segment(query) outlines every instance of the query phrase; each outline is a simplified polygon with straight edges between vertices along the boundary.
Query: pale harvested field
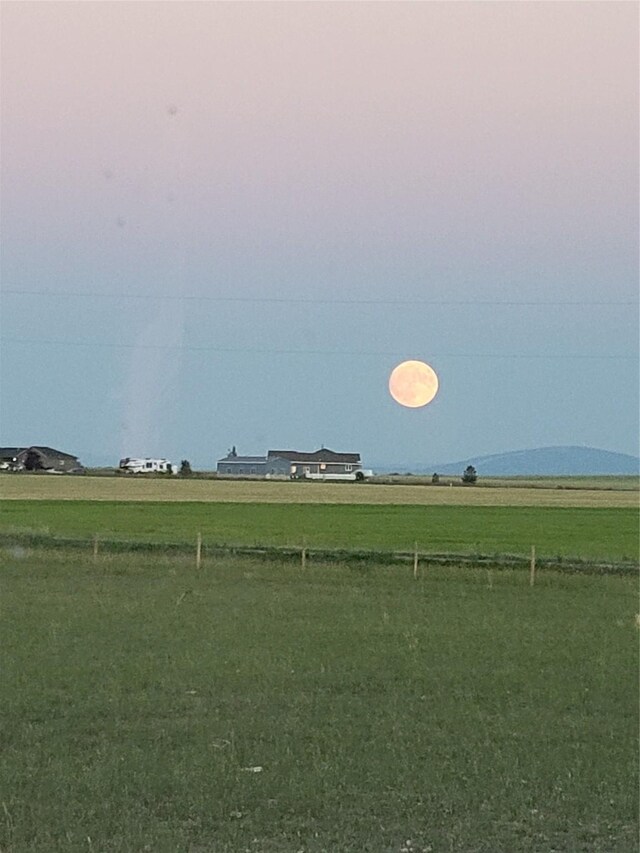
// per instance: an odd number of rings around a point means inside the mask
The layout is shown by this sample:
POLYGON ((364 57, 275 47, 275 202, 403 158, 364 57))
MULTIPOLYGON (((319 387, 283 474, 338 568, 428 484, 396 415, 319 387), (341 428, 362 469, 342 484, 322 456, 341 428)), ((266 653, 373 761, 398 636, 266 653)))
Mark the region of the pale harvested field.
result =
POLYGON ((245 503, 348 504, 383 505, 435 505, 577 507, 638 507, 638 492, 626 490, 518 488, 445 486, 395 485, 274 481, 251 481, 114 478, 85 476, 79 477, 0 474, 0 498, 8 500, 167 501, 183 501, 245 503))
MULTIPOLYGON (((506 487, 505 488, 577 489, 638 492, 640 488, 640 477, 632 475, 552 476, 522 476, 502 477, 481 475, 477 486, 484 488, 506 487)), ((377 475, 374 482, 379 484, 412 485, 431 485, 431 476, 413 475, 409 476, 401 475, 377 475)), ((441 485, 452 482, 456 485, 460 485, 458 478, 442 475, 441 480, 441 485)))

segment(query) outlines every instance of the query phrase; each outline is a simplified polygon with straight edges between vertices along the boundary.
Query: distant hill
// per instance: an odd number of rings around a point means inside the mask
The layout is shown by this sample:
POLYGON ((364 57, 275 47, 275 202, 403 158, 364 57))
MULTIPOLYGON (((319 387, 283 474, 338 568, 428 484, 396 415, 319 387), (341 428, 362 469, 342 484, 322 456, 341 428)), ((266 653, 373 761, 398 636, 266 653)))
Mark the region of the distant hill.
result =
POLYGON ((640 459, 631 455, 593 448, 578 446, 560 446, 523 450, 470 458, 456 462, 429 464, 400 465, 393 468, 385 466, 387 470, 402 472, 409 471, 416 473, 460 474, 468 465, 472 465, 480 476, 529 476, 638 475, 640 471, 640 459))

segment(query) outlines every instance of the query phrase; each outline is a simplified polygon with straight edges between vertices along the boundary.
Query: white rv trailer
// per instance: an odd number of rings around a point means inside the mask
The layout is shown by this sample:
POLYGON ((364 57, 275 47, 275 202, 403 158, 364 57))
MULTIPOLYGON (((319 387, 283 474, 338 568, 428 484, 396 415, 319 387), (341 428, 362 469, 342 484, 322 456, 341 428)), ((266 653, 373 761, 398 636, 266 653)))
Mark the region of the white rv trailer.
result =
POLYGON ((127 457, 120 460, 119 465, 120 470, 130 474, 149 473, 169 473, 178 474, 176 466, 166 459, 140 458, 133 458, 127 457))

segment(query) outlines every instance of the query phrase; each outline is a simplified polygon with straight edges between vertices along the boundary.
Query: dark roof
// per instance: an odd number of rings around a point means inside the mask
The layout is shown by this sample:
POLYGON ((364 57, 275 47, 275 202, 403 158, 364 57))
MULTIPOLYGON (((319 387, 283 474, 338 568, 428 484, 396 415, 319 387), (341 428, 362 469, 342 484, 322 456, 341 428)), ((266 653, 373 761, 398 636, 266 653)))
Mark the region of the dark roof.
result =
POLYGON ((360 453, 338 453, 326 448, 322 448, 312 452, 302 452, 286 450, 269 450, 267 458, 274 458, 279 457, 294 462, 331 462, 356 464, 360 463, 360 453))
POLYGON ((245 456, 231 455, 231 454, 217 461, 220 463, 266 463, 266 456, 245 456))
POLYGON ((34 451, 39 453, 44 456, 52 456, 60 458, 65 458, 73 460, 77 460, 76 456, 48 447, 42 446, 24 446, 20 447, 4 447, 0 448, 0 458, 6 459, 10 458, 14 458, 20 454, 27 451, 34 451))
POLYGON ((56 450, 52 447, 44 447, 38 444, 31 444, 26 447, 0 447, 0 459, 13 459, 21 453, 33 450, 43 456, 55 456, 60 459, 73 459, 78 460, 78 457, 70 453, 63 453, 62 450, 56 450))
POLYGON ((46 456, 51 456, 67 458, 73 460, 77 460, 78 457, 46 446, 32 446, 23 449, 37 451, 46 456))
POLYGON ((20 447, 0 447, 0 459, 14 459, 24 448, 20 447))

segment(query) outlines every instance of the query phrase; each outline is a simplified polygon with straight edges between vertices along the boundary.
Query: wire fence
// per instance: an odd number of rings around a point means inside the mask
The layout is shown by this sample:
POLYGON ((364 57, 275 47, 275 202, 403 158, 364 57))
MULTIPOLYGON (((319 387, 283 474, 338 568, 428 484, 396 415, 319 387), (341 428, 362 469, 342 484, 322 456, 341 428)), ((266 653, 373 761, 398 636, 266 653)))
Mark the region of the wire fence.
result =
POLYGON ((563 555, 539 555, 533 545, 529 554, 432 552, 419 549, 416 543, 411 550, 384 550, 311 547, 303 538, 300 545, 287 546, 234 544, 205 542, 200 533, 194 541, 162 541, 103 538, 96 534, 91 537, 63 537, 45 533, 0 533, 0 547, 10 554, 12 548, 84 551, 95 560, 105 554, 149 554, 187 556, 192 555, 197 568, 217 558, 244 556, 258 559, 297 562, 304 568, 310 562, 335 563, 355 563, 377 565, 413 565, 415 575, 419 566, 462 566, 470 568, 520 569, 529 571, 532 584, 536 572, 545 569, 571 573, 610 575, 632 575, 638 572, 638 562, 630 560, 618 561, 580 558, 563 555))

